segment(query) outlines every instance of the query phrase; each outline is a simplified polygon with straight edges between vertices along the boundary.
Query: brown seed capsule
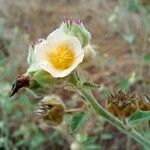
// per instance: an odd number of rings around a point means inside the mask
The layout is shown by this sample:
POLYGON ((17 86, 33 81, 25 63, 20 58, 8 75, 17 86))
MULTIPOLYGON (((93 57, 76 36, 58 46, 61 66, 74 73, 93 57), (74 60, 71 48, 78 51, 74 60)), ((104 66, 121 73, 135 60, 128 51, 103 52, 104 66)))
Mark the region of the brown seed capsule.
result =
POLYGON ((150 100, 149 102, 148 98, 144 97, 139 97, 138 104, 138 108, 141 110, 146 111, 150 111, 150 100))
POLYGON ((52 125, 60 125, 63 121, 65 113, 65 106, 63 102, 58 96, 54 95, 50 96, 47 96, 43 98, 39 104, 40 107, 39 108, 37 111, 37 112, 40 117, 41 118, 49 124, 52 125))
POLYGON ((129 116, 137 110, 137 105, 138 97, 137 99, 134 95, 130 95, 127 93, 125 93, 121 90, 116 93, 116 91, 113 96, 111 93, 111 96, 107 98, 107 102, 106 107, 108 110, 110 112, 116 116, 116 117, 120 118, 124 118, 129 116))

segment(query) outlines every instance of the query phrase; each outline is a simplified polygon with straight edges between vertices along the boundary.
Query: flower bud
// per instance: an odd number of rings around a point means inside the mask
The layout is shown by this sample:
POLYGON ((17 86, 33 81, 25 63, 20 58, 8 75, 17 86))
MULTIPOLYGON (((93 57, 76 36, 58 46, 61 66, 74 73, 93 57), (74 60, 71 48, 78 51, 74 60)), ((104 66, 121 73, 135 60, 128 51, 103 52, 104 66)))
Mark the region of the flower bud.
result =
POLYGON ((96 52, 95 51, 92 47, 91 44, 89 44, 84 47, 85 54, 84 58, 83 63, 86 62, 90 62, 90 60, 91 60, 96 56, 96 52))
POLYGON ((65 106, 63 102, 58 96, 54 95, 50 96, 47 96, 42 99, 39 104, 39 110, 38 108, 37 112, 40 117, 41 118, 45 121, 46 121, 47 124, 53 125, 56 126, 54 125, 59 125, 63 122, 65 113, 65 106))
POLYGON ((30 89, 38 95, 39 95, 43 94, 42 95, 46 94, 52 90, 56 82, 56 78, 54 78, 47 72, 43 70, 39 70, 33 73, 29 74, 30 78, 30 82, 29 85, 30 83, 29 89, 30 89))
MULTIPOLYGON (((21 89, 23 88, 27 88, 33 91, 36 95, 41 96, 42 96, 50 92, 53 88, 56 82, 56 78, 54 78, 47 72, 43 70, 36 70, 38 71, 23 74, 23 75, 17 77, 16 81, 15 82, 12 87, 10 94, 10 96, 12 96, 16 93, 21 89)), ((58 85, 60 81, 61 80, 57 80, 58 85)))
POLYGON ((68 18, 64 18, 63 22, 60 27, 66 34, 74 36, 81 42, 82 47, 86 46, 90 41, 91 36, 89 32, 83 25, 80 19, 78 18, 72 18, 74 19, 68 18))

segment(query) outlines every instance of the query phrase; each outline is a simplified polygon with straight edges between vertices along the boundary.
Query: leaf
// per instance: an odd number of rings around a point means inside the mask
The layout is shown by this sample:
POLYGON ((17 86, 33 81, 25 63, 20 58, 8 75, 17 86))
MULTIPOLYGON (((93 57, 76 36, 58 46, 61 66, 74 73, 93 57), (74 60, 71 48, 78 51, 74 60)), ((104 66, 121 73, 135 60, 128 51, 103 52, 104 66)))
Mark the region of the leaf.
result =
POLYGON ((114 137, 110 134, 106 133, 102 133, 101 136, 101 140, 110 140, 114 137))
POLYGON ((146 62, 150 63, 150 54, 146 54, 144 57, 145 62, 146 62))
POLYGON ((86 112, 82 112, 74 115, 73 116, 71 120, 71 122, 70 129, 72 134, 73 134, 79 130, 85 122, 89 119, 90 115, 91 114, 86 112))
POLYGON ((76 134, 76 140, 79 142, 83 142, 87 141, 87 137, 88 139, 87 134, 76 134))
POLYGON ((41 133, 37 133, 32 139, 31 144, 33 148, 35 148, 39 146, 45 139, 43 135, 41 133))
POLYGON ((84 82, 83 85, 83 87, 88 88, 99 88, 101 86, 92 82, 86 81, 88 82, 84 82))
POLYGON ((148 120, 146 121, 150 120, 150 111, 144 111, 138 110, 140 111, 137 111, 130 116, 128 120, 130 122, 136 122, 143 121, 148 120))
POLYGON ((101 146, 99 145, 93 144, 89 144, 91 145, 87 145, 86 150, 100 150, 101 148, 101 146))
POLYGON ((96 145, 97 138, 93 137, 88 137, 88 139, 83 143, 85 147, 86 150, 101 150, 101 145, 97 144, 96 145))
POLYGON ((121 80, 120 84, 120 88, 124 91, 126 91, 129 87, 130 85, 128 80, 126 79, 122 79, 124 80, 121 80))
POLYGON ((28 145, 30 143, 28 141, 23 139, 23 140, 18 141, 15 145, 16 147, 28 145))
POLYGON ((139 7, 140 5, 137 0, 129 0, 127 4, 128 6, 128 10, 132 12, 139 12, 139 7))

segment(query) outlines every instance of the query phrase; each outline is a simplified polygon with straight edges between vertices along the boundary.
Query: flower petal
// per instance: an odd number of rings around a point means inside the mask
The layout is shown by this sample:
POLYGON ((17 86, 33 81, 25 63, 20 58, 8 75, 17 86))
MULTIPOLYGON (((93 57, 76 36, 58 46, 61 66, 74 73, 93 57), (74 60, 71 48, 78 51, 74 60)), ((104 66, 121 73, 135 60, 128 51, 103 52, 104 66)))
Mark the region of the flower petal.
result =
POLYGON ((48 72, 54 77, 64 77, 68 75, 83 61, 84 55, 84 50, 83 50, 80 42, 77 38, 73 36, 67 35, 60 29, 57 29, 49 35, 46 40, 37 45, 35 45, 35 55, 38 65, 44 70, 48 72), (54 67, 48 59, 47 54, 48 51, 53 51, 57 50, 58 45, 63 42, 67 43, 71 47, 74 52, 75 56, 75 59, 72 65, 68 68, 64 70, 60 70, 54 67))
POLYGON ((57 42, 64 39, 67 35, 65 33, 62 29, 56 29, 56 30, 49 34, 47 38, 48 43, 50 43, 54 44, 54 42, 57 42))
POLYGON ((45 40, 44 40, 39 44, 35 45, 34 50, 35 60, 36 58, 37 63, 45 60, 46 58, 46 53, 45 53, 47 45, 47 41, 45 40))
POLYGON ((62 39, 66 42, 70 44, 73 49, 75 54, 75 59, 72 65, 72 66, 67 69, 63 70, 59 70, 53 67, 54 66, 47 61, 49 60, 46 60, 40 63, 41 68, 48 72, 54 77, 64 77, 70 74, 83 60, 84 55, 84 51, 81 46, 81 44, 77 38, 72 36, 67 36, 67 38, 66 39, 62 39))

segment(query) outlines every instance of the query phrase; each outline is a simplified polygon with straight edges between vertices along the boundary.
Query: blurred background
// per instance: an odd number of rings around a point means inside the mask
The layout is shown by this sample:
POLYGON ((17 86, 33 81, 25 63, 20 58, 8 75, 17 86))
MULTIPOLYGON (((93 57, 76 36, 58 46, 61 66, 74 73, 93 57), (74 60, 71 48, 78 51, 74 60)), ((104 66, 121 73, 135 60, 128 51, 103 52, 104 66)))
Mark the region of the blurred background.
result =
MULTIPOLYGON (((17 93, 13 98, 9 98, 8 94, 12 84, 15 80, 17 75, 23 74, 26 70, 28 66, 26 61, 29 44, 33 41, 40 38, 46 38, 48 34, 60 26, 63 16, 76 17, 80 17, 87 29, 91 32, 92 38, 92 42, 97 54, 97 58, 92 62, 86 65, 85 69, 90 80, 102 85, 99 91, 94 91, 95 96, 104 107, 106 96, 110 91, 121 89, 125 91, 135 92, 139 95, 148 95, 150 90, 150 0, 62 0, 0 0, 0 150, 75 150, 140 150, 144 148, 133 140, 131 140, 102 118, 98 118, 94 113, 87 119, 86 123, 77 134, 71 135, 65 125, 57 128, 52 128, 46 125, 36 117, 35 112, 38 101, 32 94, 24 89, 17 93)), ((79 105, 79 97, 73 92, 58 87, 54 92, 61 96, 69 108, 73 108, 79 105)), ((150 131, 146 133, 150 136, 150 131)))

